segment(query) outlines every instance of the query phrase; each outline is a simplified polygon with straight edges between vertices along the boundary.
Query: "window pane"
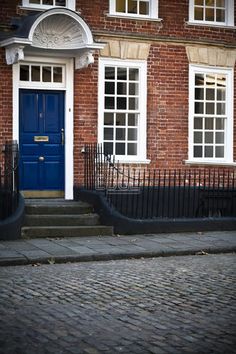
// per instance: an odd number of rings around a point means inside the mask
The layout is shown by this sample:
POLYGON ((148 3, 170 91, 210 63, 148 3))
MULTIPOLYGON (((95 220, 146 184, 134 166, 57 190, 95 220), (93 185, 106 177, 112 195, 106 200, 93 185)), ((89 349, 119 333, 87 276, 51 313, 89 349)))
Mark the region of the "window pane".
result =
POLYGON ((105 97, 105 109, 114 109, 114 97, 105 97))
POLYGON ((198 158, 201 157, 202 157, 202 146, 194 146, 194 157, 198 158))
POLYGON ((40 66, 31 66, 31 81, 35 81, 39 82, 40 80, 40 66))
POLYGON ((43 5, 51 5, 52 7, 53 3, 53 0, 43 0, 43 5))
POLYGON ((113 67, 106 67, 105 70, 105 79, 107 79, 114 80, 115 78, 115 68, 113 67))
POLYGON ((129 114, 128 117, 128 126, 137 126, 138 124, 138 115, 136 114, 129 114))
POLYGON ((213 132, 206 132, 205 135, 205 143, 209 144, 207 143, 213 143, 213 132))
POLYGON ((128 129, 128 140, 137 140, 137 129, 128 129))
POLYGON ((195 102, 195 113, 198 114, 202 114, 204 111, 204 104, 201 102, 195 102))
POLYGON ((194 3, 196 5, 203 5, 204 4, 204 0, 195 0, 194 3))
POLYGON ((206 100, 214 100, 215 98, 215 90, 213 89, 206 89, 206 100))
POLYGON ((139 69, 130 68, 129 71, 129 80, 132 81, 138 81, 139 79, 139 69))
POLYGON ((51 67, 44 66, 43 69, 43 82, 51 82, 51 67))
POLYGON ((204 98, 204 89, 202 88, 196 88, 195 91, 195 99, 198 100, 203 100, 204 98))
POLYGON ((194 19, 197 20, 203 20, 203 8, 199 7, 195 7, 194 12, 194 19))
POLYGON ((136 83, 130 83, 129 86, 129 95, 138 95, 138 93, 139 85, 136 83))
POLYGON ((29 0, 29 3, 32 4, 40 4, 40 0, 29 0))
POLYGON ((119 126, 125 126, 125 114, 124 114, 117 113, 116 116, 116 125, 119 126))
POLYGON ((205 118, 205 129, 208 130, 213 130, 213 118, 205 118))
POLYGON ((220 115, 225 115, 225 103, 217 103, 217 114, 220 115))
POLYGON ((113 140, 113 128, 105 128, 104 131, 104 140, 113 140))
POLYGON ((142 15, 148 15, 149 13, 149 4, 148 2, 140 1, 139 6, 139 13, 142 15))
POLYGON ((224 147, 222 146, 216 146, 215 149, 215 157, 218 158, 224 158, 224 147))
POLYGON ((224 130, 224 119, 218 118, 216 120, 216 130, 224 130))
POLYGON ((202 133, 200 132, 194 132, 194 143, 202 143, 202 133))
POLYGON ((65 8, 66 4, 66 1, 64 0, 56 0, 55 5, 58 6, 64 6, 65 8))
POLYGON ((114 94, 115 92, 115 86, 114 82, 106 82, 105 85, 105 94, 114 94))
POLYGON ((116 140, 125 140, 125 128, 117 128, 116 131, 116 140))
POLYGON ((20 80, 23 81, 29 81, 29 65, 20 65, 20 80))
POLYGON ((224 132, 216 132, 215 135, 215 143, 218 144, 224 144, 224 132))
POLYGON ((126 110, 127 106, 127 101, 126 97, 117 97, 117 109, 121 109, 126 110))
POLYGON ((128 13, 138 14, 137 13, 137 0, 128 0, 128 13))
POLYGON ((216 6, 219 7, 225 7, 225 0, 216 0, 216 6))
POLYGON ((137 110, 138 108, 138 98, 129 98, 129 110, 137 110))
POLYGON ((117 80, 127 80, 127 69, 125 68, 118 67, 117 70, 117 80))
POLYGON ((208 6, 214 7, 214 0, 205 0, 205 5, 208 6))
POLYGON ((213 103, 206 103, 206 114, 214 114, 215 112, 215 104, 213 103))
POLYGON ((104 150, 105 154, 109 154, 113 155, 113 143, 109 143, 105 142, 104 145, 104 150))
POLYGON ((208 158, 212 158, 213 156, 213 146, 205 146, 205 147, 204 151, 205 149, 204 156, 204 157, 208 158))
POLYGON ((201 123, 203 123, 203 119, 201 118, 196 118, 195 116, 194 121, 194 129, 202 129, 203 128, 203 124, 201 123))
POLYGON ((196 74, 195 77, 195 86, 200 86, 204 85, 204 74, 196 74))
POLYGON ((216 21, 219 22, 225 22, 225 10, 221 9, 216 9, 216 21))
POLYGON ((127 93, 127 86, 126 82, 118 82, 117 85, 117 94, 120 95, 126 95, 127 93))
POLYGON ((60 67, 54 67, 53 70, 53 82, 60 82, 58 83, 62 82, 62 68, 60 67))
POLYGON ((217 100, 220 101, 224 101, 226 98, 225 93, 225 89, 221 88, 223 89, 217 89, 217 100))
POLYGON ((137 144, 135 143, 128 143, 128 155, 137 155, 137 144))
POLYGON ((125 143, 116 143, 116 149, 115 154, 118 155, 125 155, 125 143))
POLYGON ((205 20, 208 21, 214 21, 214 8, 206 8, 205 13, 205 20))
POLYGON ((226 77, 223 75, 218 75, 216 81, 217 83, 217 87, 226 87, 226 77))
POLYGON ((210 75, 212 74, 207 74, 206 77, 206 85, 209 87, 215 86, 215 84, 216 78, 214 74, 210 75))
POLYGON ((114 124, 113 113, 104 113, 104 125, 112 125, 114 124))
POLYGON ((116 12, 121 12, 125 13, 126 12, 125 10, 125 6, 126 0, 116 0, 116 12))

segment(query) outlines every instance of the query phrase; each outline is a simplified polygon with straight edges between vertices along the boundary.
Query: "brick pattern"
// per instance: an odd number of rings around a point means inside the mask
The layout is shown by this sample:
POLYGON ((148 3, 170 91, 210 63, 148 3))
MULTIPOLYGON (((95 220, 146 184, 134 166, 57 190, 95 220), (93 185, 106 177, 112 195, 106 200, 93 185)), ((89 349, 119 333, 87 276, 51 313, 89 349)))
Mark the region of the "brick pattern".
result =
MULTIPOLYGON (((109 1, 93 0, 95 1, 77 0, 76 9, 81 12, 82 17, 90 27, 97 40, 104 40, 98 33, 103 32, 107 37, 114 32, 117 38, 121 32, 126 38, 134 36, 140 39, 140 35, 152 38, 150 51, 148 59, 148 85, 147 118, 147 158, 151 160, 150 168, 177 168, 185 166, 184 162, 188 157, 188 61, 184 43, 192 44, 196 42, 202 43, 210 41, 217 44, 222 43, 232 47, 236 45, 235 29, 203 26, 191 26, 187 24, 188 18, 188 0, 177 1, 173 0, 167 1, 159 0, 159 17, 163 19, 161 22, 115 18, 108 15, 109 9, 109 1)), ((75 184, 81 184, 83 176, 83 156, 81 150, 85 142, 97 142, 98 98, 98 52, 95 57, 95 63, 86 69, 75 71, 74 82, 75 91, 74 112, 74 150, 75 184)), ((0 143, 12 137, 12 67, 5 64, 5 50, 0 48, 0 143)), ((1 28, 9 30, 12 17, 30 13, 16 6, 22 2, 2 0, 0 11, 1 28)), ((236 119, 234 125, 234 159, 236 159, 236 119)), ((236 91, 234 91, 234 110, 236 113, 236 91)), ((236 87, 236 71, 234 77, 234 87, 236 87)))
POLYGON ((12 70, 11 66, 7 66, 5 63, 5 50, 1 48, 0 49, 0 105, 0 144, 4 143, 7 139, 8 140, 12 139, 12 70))

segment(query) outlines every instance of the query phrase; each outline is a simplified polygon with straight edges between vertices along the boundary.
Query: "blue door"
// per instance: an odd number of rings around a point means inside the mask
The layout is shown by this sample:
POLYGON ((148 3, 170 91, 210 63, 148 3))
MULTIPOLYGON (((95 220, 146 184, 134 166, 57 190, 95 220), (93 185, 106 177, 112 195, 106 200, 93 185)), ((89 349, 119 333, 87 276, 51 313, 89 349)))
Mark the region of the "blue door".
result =
POLYGON ((24 90, 20 90, 20 122, 19 126, 20 156, 20 190, 64 190, 64 92, 58 91, 24 90))

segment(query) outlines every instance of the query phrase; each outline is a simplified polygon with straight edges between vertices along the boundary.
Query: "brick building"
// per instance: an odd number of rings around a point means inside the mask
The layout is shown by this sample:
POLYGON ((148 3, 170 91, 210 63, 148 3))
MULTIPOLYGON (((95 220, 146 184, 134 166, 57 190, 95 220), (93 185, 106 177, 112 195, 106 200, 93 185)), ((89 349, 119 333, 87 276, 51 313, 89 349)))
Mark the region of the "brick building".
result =
POLYGON ((20 181, 22 190, 38 191, 53 191, 52 195, 64 195, 66 199, 73 199, 73 185, 81 185, 83 176, 83 157, 82 150, 85 143, 99 142, 104 144, 104 149, 122 162, 154 168, 207 168, 236 166, 236 122, 234 113, 236 109, 235 75, 236 45, 235 6, 234 0, 92 0, 2 0, 0 12, 0 143, 13 139, 20 143, 20 181))

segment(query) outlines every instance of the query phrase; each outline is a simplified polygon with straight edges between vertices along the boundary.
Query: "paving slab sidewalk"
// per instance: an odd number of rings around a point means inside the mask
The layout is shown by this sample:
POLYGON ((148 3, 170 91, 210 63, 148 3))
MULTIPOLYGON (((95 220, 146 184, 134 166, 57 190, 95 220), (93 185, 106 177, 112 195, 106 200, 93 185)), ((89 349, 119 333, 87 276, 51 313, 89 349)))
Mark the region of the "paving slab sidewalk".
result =
POLYGON ((126 236, 124 235, 93 237, 82 237, 34 239, 10 241, 0 241, 0 266, 21 265, 41 263, 54 263, 95 261, 108 260, 166 256, 187 255, 206 255, 209 253, 229 253, 236 252, 236 231, 220 231, 218 232, 181 233, 165 234, 133 235, 126 236))

